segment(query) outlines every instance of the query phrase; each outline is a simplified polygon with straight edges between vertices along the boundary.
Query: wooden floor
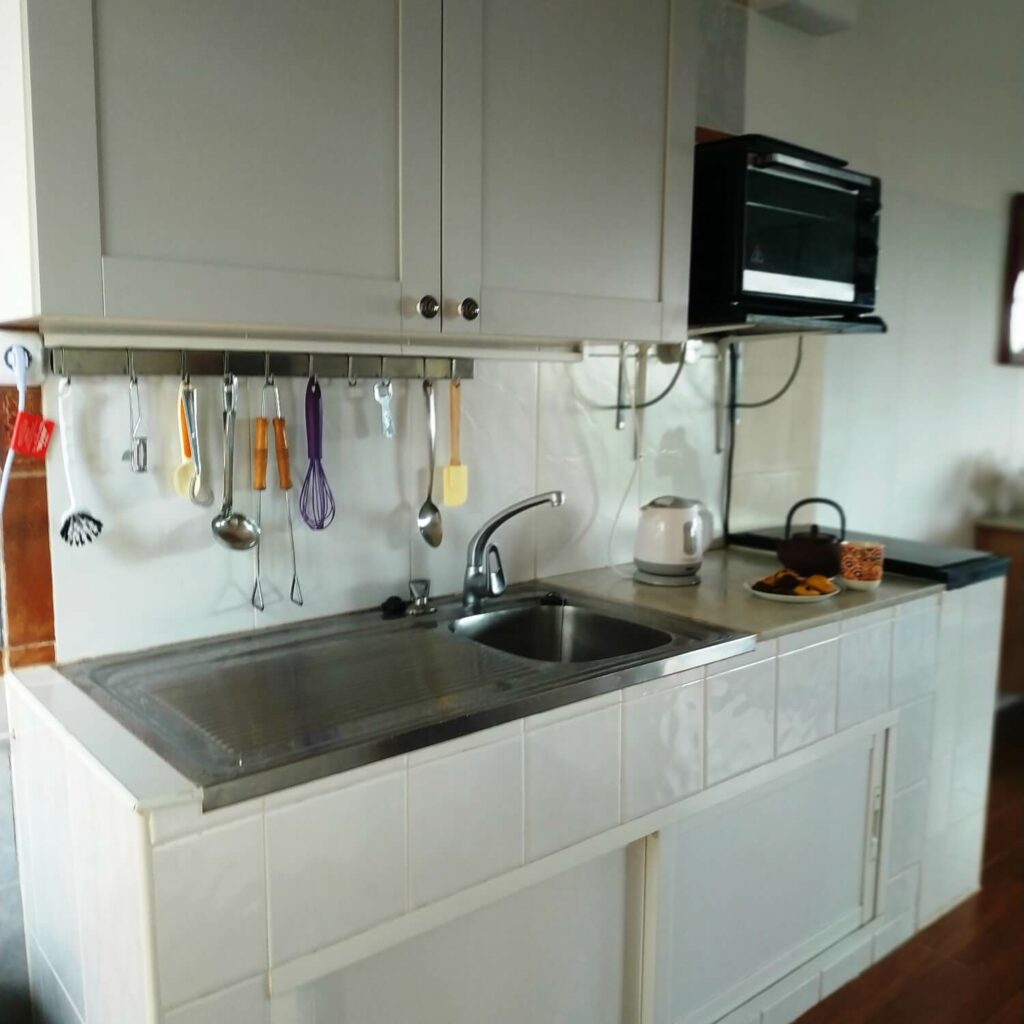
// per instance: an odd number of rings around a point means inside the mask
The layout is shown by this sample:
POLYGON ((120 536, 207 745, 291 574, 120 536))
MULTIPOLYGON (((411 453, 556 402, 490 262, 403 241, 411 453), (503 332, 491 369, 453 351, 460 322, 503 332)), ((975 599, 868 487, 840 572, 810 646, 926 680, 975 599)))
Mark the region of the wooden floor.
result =
POLYGON ((799 1024, 1002 1024, 1024 1024, 1024 704, 1001 711, 997 722, 982 891, 916 936, 889 957, 799 1019, 799 1024))

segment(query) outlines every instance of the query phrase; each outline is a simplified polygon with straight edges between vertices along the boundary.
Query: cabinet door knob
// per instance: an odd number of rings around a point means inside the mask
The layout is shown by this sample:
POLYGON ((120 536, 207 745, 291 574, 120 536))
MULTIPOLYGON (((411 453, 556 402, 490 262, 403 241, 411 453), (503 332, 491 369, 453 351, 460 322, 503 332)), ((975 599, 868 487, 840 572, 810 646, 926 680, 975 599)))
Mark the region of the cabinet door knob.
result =
POLYGON ((435 318, 438 314, 440 310, 440 305, 437 299, 433 296, 428 294, 423 296, 418 302, 416 308, 418 313, 424 318, 429 320, 435 318))
POLYGON ((477 319, 480 313, 480 307, 478 302, 474 298, 467 297, 461 301, 458 307, 458 312, 461 317, 468 321, 473 321, 477 319))

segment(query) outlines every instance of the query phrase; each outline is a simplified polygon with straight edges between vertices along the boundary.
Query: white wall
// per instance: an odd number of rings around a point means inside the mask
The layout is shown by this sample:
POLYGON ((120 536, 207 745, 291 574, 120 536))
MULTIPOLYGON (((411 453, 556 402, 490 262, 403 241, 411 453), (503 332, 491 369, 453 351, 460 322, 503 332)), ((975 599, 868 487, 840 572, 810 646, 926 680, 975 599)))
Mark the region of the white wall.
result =
POLYGON ((867 0, 856 29, 825 38, 810 37, 757 14, 749 15, 746 130, 771 134, 848 158, 854 166, 880 175, 883 182, 882 254, 879 311, 891 325, 888 336, 833 338, 826 342, 819 489, 846 505, 855 528, 915 538, 970 543, 972 520, 981 505, 970 489, 974 472, 989 457, 1019 464, 1024 453, 1024 372, 995 364, 1009 194, 1024 189, 1024 81, 1020 68, 1024 7, 1016 0, 988 0, 984 5, 954 0, 867 0))

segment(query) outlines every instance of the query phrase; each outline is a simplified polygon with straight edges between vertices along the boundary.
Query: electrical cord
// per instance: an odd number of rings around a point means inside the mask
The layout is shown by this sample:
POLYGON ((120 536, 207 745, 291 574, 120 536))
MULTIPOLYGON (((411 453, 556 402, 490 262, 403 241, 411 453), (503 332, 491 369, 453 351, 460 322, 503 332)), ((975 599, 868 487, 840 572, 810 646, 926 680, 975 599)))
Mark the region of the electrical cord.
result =
POLYGON ((803 335, 799 335, 797 352, 793 368, 786 382, 775 394, 768 398, 757 402, 735 402, 733 407, 741 409, 748 409, 761 408, 772 404, 782 398, 789 390, 795 381, 801 367, 803 352, 803 335))
POLYGON ((634 448, 636 454, 633 469, 618 506, 608 538, 607 551, 607 560, 609 568, 621 578, 633 579, 633 572, 623 572, 615 563, 614 554, 614 542, 626 503, 632 491, 638 475, 640 464, 643 459, 642 440, 636 410, 641 407, 636 404, 636 389, 635 382, 633 386, 629 388, 630 400, 630 407, 633 411, 632 422, 633 426, 634 448))
POLYGON ((657 404, 666 398, 673 390, 681 377, 685 363, 685 354, 686 344, 682 343, 680 353, 680 358, 672 377, 663 390, 654 398, 638 403, 634 400, 630 405, 623 405, 617 402, 609 405, 596 404, 591 407, 604 411, 624 411, 630 408, 634 411, 647 409, 657 404))
MULTIPOLYGON (((29 355, 26 349, 19 345, 13 345, 5 351, 5 359, 12 367, 14 374, 18 397, 17 409, 19 413, 24 411, 26 406, 27 382, 29 359, 29 355)), ((0 517, 4 509, 11 475, 15 458, 12 435, 11 447, 9 447, 0 478, 0 517)))

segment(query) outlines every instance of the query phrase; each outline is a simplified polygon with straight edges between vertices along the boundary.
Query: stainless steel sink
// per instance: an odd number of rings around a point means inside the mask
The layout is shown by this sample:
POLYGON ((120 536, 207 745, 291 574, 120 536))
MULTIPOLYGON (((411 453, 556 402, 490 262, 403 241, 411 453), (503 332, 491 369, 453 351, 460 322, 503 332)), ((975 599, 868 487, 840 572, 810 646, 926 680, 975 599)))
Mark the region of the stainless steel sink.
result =
POLYGON ((755 638, 734 631, 584 595, 562 595, 525 585, 491 601, 484 612, 468 615, 457 600, 439 601, 436 614, 387 620, 372 611, 62 666, 59 670, 202 790, 206 809, 251 798, 337 772, 752 650, 755 638))
POLYGON ((535 661, 569 663, 594 662, 652 651, 671 643, 673 636, 661 630, 568 604, 558 604, 508 609, 476 614, 449 624, 451 630, 488 647, 535 661))

